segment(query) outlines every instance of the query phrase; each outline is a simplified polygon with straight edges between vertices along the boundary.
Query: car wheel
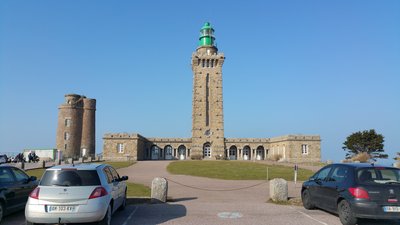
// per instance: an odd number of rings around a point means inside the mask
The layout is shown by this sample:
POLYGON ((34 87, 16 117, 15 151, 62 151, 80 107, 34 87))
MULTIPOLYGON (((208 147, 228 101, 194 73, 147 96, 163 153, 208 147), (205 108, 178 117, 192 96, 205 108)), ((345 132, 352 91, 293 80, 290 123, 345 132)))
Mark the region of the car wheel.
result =
POLYGON ((338 212, 340 220, 341 221, 343 225, 355 225, 357 222, 357 218, 355 217, 350 205, 346 200, 342 200, 338 205, 338 212))
POLYGON ((26 220, 26 225, 36 225, 34 223, 27 221, 26 220))
POLYGON ((4 213, 4 207, 2 203, 0 201, 0 223, 1 223, 4 213))
POLYGON ((304 208, 305 208, 309 210, 314 209, 315 207, 313 203, 312 202, 311 197, 309 191, 310 190, 304 190, 302 193, 302 201, 304 208))
POLYGON ((122 211, 123 210, 126 208, 127 196, 127 192, 125 189, 125 194, 123 200, 123 201, 119 209, 120 210, 122 211))
POLYGON ((107 211, 104 217, 98 224, 101 225, 110 225, 111 223, 112 212, 111 205, 109 205, 107 209, 107 211))

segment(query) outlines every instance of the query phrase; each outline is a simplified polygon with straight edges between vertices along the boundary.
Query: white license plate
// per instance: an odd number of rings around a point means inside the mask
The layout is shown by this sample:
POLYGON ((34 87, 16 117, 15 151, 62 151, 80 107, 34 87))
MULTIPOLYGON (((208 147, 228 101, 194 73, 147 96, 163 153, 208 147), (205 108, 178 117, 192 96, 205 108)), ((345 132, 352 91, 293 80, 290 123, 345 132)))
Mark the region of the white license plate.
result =
POLYGON ((384 212, 400 212, 400 207, 396 206, 384 206, 383 209, 384 212))
POLYGON ((60 206, 48 205, 47 208, 47 212, 75 212, 76 207, 74 206, 60 206))

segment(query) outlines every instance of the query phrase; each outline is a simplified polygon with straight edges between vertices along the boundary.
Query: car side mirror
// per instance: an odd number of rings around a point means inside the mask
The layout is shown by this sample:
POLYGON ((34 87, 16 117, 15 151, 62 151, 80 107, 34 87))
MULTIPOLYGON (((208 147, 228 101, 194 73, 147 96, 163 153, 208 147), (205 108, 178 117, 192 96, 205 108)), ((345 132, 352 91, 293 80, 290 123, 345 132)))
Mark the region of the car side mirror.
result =
POLYGON ((128 180, 128 176, 123 176, 119 179, 122 181, 128 180))
POLYGON ((25 183, 29 183, 29 182, 37 180, 37 177, 36 176, 32 176, 30 177, 23 182, 25 183))

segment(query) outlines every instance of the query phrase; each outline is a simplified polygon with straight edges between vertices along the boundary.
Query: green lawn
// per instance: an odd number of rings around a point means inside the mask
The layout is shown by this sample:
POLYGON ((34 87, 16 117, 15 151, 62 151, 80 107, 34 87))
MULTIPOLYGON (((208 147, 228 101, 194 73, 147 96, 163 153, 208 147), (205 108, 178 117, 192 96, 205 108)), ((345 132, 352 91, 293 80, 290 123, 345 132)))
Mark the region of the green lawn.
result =
MULTIPOLYGON (((294 180, 294 171, 293 167, 289 167, 272 165, 267 165, 259 163, 249 162, 227 161, 200 161, 195 160, 191 161, 178 161, 170 163, 167 168, 168 172, 174 174, 178 174, 196 176, 230 180, 263 180, 267 179, 267 169, 268 171, 268 179, 270 180, 276 178, 282 178, 289 181, 294 180)), ((299 169, 298 174, 298 180, 302 181, 307 179, 314 174, 311 170, 299 169)))
MULTIPOLYGON (((150 188, 144 185, 140 184, 133 183, 127 182, 128 191, 127 195, 130 196, 150 197, 151 192, 150 188)), ((136 163, 134 161, 130 161, 116 162, 106 161, 108 162, 103 162, 110 165, 117 169, 130 166, 136 163)), ((26 173, 30 176, 36 176, 40 180, 42 176, 45 170, 46 169, 34 169, 32 170, 27 170, 26 173)))
POLYGON ((128 167, 136 163, 135 161, 106 161, 103 163, 110 165, 116 169, 125 168, 123 167, 128 167))
POLYGON ((140 184, 133 183, 127 182, 128 192, 127 191, 127 196, 144 197, 150 197, 151 195, 151 189, 148 187, 144 185, 140 184))

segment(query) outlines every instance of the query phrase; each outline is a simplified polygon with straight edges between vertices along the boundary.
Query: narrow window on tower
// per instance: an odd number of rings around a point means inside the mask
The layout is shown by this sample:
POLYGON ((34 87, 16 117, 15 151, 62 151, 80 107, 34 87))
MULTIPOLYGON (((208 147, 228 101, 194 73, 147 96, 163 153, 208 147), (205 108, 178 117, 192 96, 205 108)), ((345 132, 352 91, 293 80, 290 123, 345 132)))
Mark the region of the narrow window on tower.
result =
POLYGON ((218 59, 216 59, 215 61, 215 65, 217 68, 218 63, 218 59))
POLYGON ((208 69, 210 61, 208 58, 206 64, 208 69))
POLYGON ((205 61, 206 60, 202 59, 202 67, 205 67, 205 61))
POLYGON ((214 66, 214 60, 212 58, 211 63, 211 68, 215 67, 214 66))
POLYGON ((206 79, 206 101, 205 99, 206 103, 206 118, 204 119, 206 119, 205 123, 206 121, 206 126, 209 126, 209 75, 207 72, 206 79))
POLYGON ((69 118, 65 119, 65 127, 70 127, 71 125, 71 119, 67 119, 69 118))
POLYGON ((69 140, 70 138, 70 134, 67 132, 65 132, 64 135, 64 140, 69 140))

